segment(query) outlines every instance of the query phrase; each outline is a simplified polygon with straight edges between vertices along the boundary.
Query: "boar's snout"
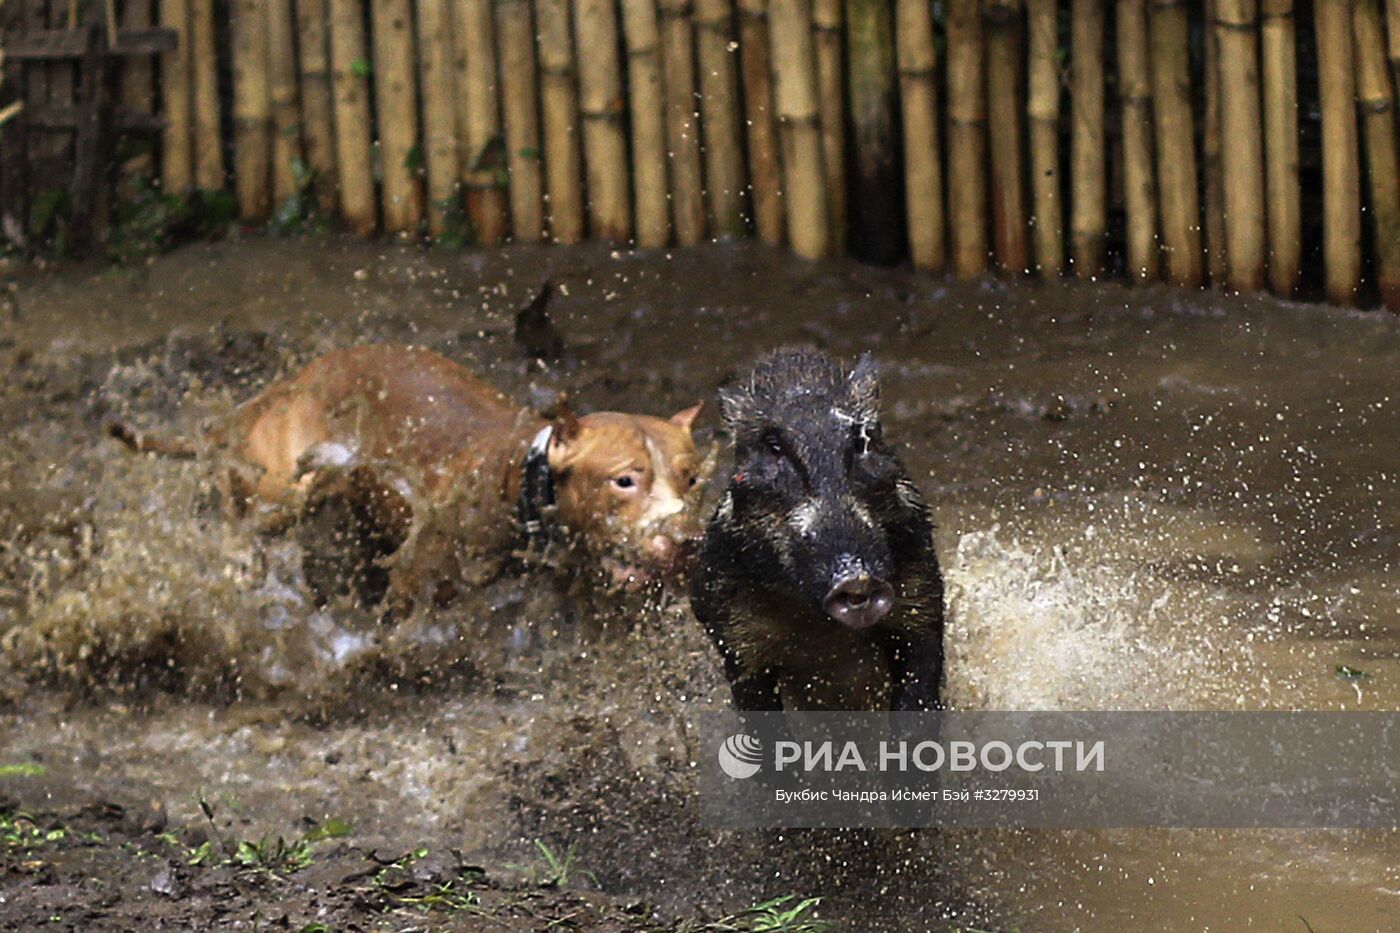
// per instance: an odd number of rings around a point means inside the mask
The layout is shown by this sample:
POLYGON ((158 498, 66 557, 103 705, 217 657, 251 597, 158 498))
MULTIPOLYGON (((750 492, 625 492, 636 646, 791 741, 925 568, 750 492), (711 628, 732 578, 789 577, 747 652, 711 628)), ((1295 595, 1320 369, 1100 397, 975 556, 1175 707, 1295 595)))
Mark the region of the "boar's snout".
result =
POLYGON ((879 622, 894 606, 894 589, 885 581, 861 572, 837 578, 823 601, 823 607, 830 618, 846 627, 854 629, 865 629, 879 622))

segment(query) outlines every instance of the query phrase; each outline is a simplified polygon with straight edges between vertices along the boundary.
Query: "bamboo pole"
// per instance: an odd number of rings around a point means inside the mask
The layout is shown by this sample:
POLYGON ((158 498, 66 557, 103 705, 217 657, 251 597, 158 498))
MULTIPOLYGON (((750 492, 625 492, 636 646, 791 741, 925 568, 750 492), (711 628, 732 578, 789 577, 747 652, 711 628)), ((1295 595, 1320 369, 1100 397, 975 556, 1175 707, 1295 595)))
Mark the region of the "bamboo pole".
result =
POLYGON ((1221 124, 1222 136, 1230 142, 1222 149, 1228 282, 1235 291, 1262 290, 1265 280, 1265 229, 1264 174, 1257 29, 1257 0, 1217 0, 1215 30, 1219 57, 1221 124))
POLYGON ((353 232, 366 236, 375 230, 377 220, 370 128, 370 96, 363 0, 329 0, 331 65, 332 71, 336 160, 338 169, 338 194, 341 216, 353 232))
MULTIPOLYGON (((1209 280, 1212 285, 1224 285, 1228 276, 1228 270, 1224 228, 1224 194, 1220 108, 1220 77, 1218 43, 1214 28, 1205 28, 1204 33, 1204 93, 1205 99, 1202 150, 1204 181, 1205 248, 1209 280)), ((1205 19, 1208 24, 1215 23, 1216 0, 1205 0, 1205 19)))
POLYGON ((768 0, 739 0, 739 31, 749 171, 755 229, 760 239, 774 245, 781 243, 784 235, 785 219, 782 198, 782 171, 773 90, 770 35, 768 19, 768 0))
POLYGON ((842 61, 843 0, 810 0, 814 52, 816 61, 816 91, 819 108, 828 211, 833 247, 839 249, 847 243, 849 198, 846 162, 846 90, 842 61))
POLYGON ((744 204, 744 175, 738 78, 733 47, 733 0, 694 0, 694 18, 697 35, 701 121, 703 127, 706 183, 710 229, 715 236, 742 236, 746 231, 744 204))
POLYGON ((776 111, 779 119, 788 235, 794 253, 806 259, 825 259, 832 251, 830 203, 826 189, 828 181, 824 166, 822 131, 817 93, 817 76, 809 0, 769 0, 770 38, 774 61, 776 111))
POLYGON ((300 110, 297 89, 297 69, 293 15, 291 0, 266 0, 268 48, 268 73, 273 129, 272 157, 274 202, 279 207, 298 194, 299 187, 297 166, 301 162, 300 135, 300 110))
POLYGON ((1154 280, 1158 275, 1156 196, 1152 148, 1152 103, 1148 56, 1147 18, 1145 0, 1118 0, 1116 10, 1118 77, 1121 104, 1124 169, 1124 197, 1127 220, 1127 250, 1129 273, 1140 281, 1154 280))
MULTIPOLYGON (((121 64, 120 97, 123 107, 130 112, 149 115, 154 113, 155 88, 152 58, 143 55, 126 57, 121 64)), ((144 29, 152 26, 152 9, 151 0, 126 0, 121 11, 121 26, 131 29, 144 29)), ((145 178, 150 176, 153 170, 154 161, 150 151, 143 151, 128 159, 122 167, 126 174, 145 178)))
POLYGON ((1071 156, 1072 162, 1071 247, 1072 261, 1077 278, 1096 278, 1103 269, 1106 229, 1106 176, 1104 126, 1104 6, 1097 0, 1073 0, 1071 11, 1071 156))
POLYGON ((1387 27, 1389 42, 1389 55, 1393 76, 1397 89, 1400 89, 1400 0, 1387 0, 1387 27))
POLYGON ((660 36, 655 3, 651 0, 622 0, 625 39, 628 53, 628 82, 632 151, 632 167, 635 195, 637 244, 644 248, 662 247, 669 242, 671 230, 666 151, 666 107, 660 56, 660 36))
POLYGON ((423 122, 422 141, 424 153, 427 191, 427 227, 430 237, 439 238, 449 232, 450 225, 456 216, 460 162, 457 148, 456 105, 453 66, 453 49, 450 0, 417 0, 417 13, 419 80, 422 91, 423 122))
POLYGON ((1017 0, 988 0, 986 7, 988 117, 994 252, 1000 269, 1010 276, 1020 276, 1029 271, 1030 262, 1026 237, 1026 223, 1019 86, 1022 4, 1017 0))
POLYGON ((1176 284, 1195 288, 1202 283, 1201 233, 1199 220, 1198 191, 1193 122, 1190 101, 1190 78, 1188 66, 1188 25, 1186 8, 1176 0, 1153 0, 1151 14, 1151 58, 1155 137, 1158 161, 1159 191, 1167 279, 1176 284))
POLYGON ((457 75, 457 121, 461 176, 466 189, 467 216, 476 242, 486 245, 499 243, 508 235, 510 224, 506 176, 507 160, 502 138, 494 15, 491 0, 456 0, 453 4, 457 75))
POLYGON ((168 194, 183 195, 193 187, 194 175, 191 123, 193 116, 193 98, 191 82, 192 61, 191 57, 189 0, 159 0, 159 21, 162 26, 177 33, 177 47, 161 55, 161 91, 165 124, 162 134, 161 159, 161 188, 168 194))
POLYGON ((1290 296, 1296 290, 1300 273, 1302 242, 1299 176, 1296 50, 1293 0, 1263 0, 1261 11, 1262 74, 1264 89, 1263 115, 1265 136, 1267 209, 1270 283, 1275 294, 1290 296))
POLYGON ((417 236, 423 217, 421 186, 418 179, 421 150, 417 150, 419 138, 417 103, 415 91, 416 69, 411 0, 371 0, 374 89, 379 145, 382 211, 385 231, 417 236))
POLYGON ((945 262, 944 214, 938 120, 936 55, 931 8, 924 0, 898 0, 896 8, 896 28, 903 128, 906 206, 911 260, 916 268, 941 272, 945 262))
POLYGON ((219 85, 219 54, 216 42, 214 1, 210 0, 193 0, 189 15, 189 43, 191 47, 190 78, 193 89, 193 155, 195 184, 200 190, 211 191, 222 190, 227 182, 222 125, 222 98, 219 85))
POLYGON ((543 187, 535 62, 534 27, 529 0, 496 0, 496 20, 501 91, 509 183, 509 196, 513 239, 522 242, 539 241, 544 235, 542 191, 543 187))
POLYGON ((595 237, 625 242, 631 237, 632 218, 625 125, 626 111, 622 63, 619 57, 619 30, 614 0, 575 0, 574 22, 579 54, 580 99, 587 184, 587 204, 591 233, 595 237))
POLYGON ((232 10, 232 54, 234 126, 234 172, 236 196, 241 217, 252 222, 266 219, 270 207, 269 176, 271 152, 271 105, 268 78, 267 11, 261 0, 236 0, 232 10))
POLYGON ((1376 248, 1376 273, 1382 301, 1389 310, 1400 313, 1400 156, 1398 152, 1394 110, 1395 98, 1391 89, 1384 45, 1385 26, 1378 0, 1356 0, 1353 13, 1353 26, 1356 66, 1356 90, 1366 147, 1370 205, 1376 248))
POLYGON ((1058 35, 1056 0, 1028 0, 1029 61, 1027 110, 1030 142, 1030 161, 1033 197, 1033 228, 1035 240, 1035 262, 1041 276, 1047 279, 1057 278, 1063 273, 1064 257, 1061 176, 1059 157, 1059 125, 1061 82, 1057 63, 1058 35))
POLYGON ((696 90, 693 31, 689 15, 689 0, 659 0, 666 99, 667 143, 670 157, 673 221, 676 238, 681 245, 693 245, 705 238, 705 223, 700 128, 696 120, 696 90))
POLYGON ((540 83, 540 102, 546 199, 549 231, 553 241, 561 243, 578 243, 585 232, 581 145, 579 135, 576 68, 573 47, 569 0, 534 0, 540 83))
MULTIPOLYGON (((71 110, 76 104, 74 95, 77 66, 72 59, 59 59, 46 63, 49 103, 65 110, 71 110)), ((76 154, 75 146, 76 135, 68 129, 56 130, 51 128, 45 138, 45 150, 49 159, 64 165, 74 163, 76 154)), ((78 29, 79 10, 76 1, 50 3, 47 16, 49 29, 78 29)))
POLYGON ((887 0, 847 0, 845 9, 850 121, 852 129, 851 162, 848 168, 850 191, 847 209, 850 249, 857 257, 868 262, 890 265, 900 260, 905 250, 904 217, 900 186, 900 129, 898 121, 898 74, 893 5, 887 0))
POLYGON ((955 274, 963 279, 976 277, 985 271, 987 259, 985 153, 985 107, 983 73, 982 26, 978 0, 949 0, 947 7, 947 72, 949 171, 949 220, 951 225, 952 263, 955 274))
POLYGON ((320 210, 327 215, 334 213, 336 196, 336 165, 329 61, 327 9, 326 0, 297 0, 296 6, 301 87, 301 113, 303 136, 307 165, 314 174, 315 192, 320 210))
POLYGON ((1358 152, 1353 65, 1352 0, 1314 0, 1322 127, 1324 226, 1324 255, 1327 298, 1333 304, 1348 305, 1354 303, 1360 279, 1361 240, 1358 152))

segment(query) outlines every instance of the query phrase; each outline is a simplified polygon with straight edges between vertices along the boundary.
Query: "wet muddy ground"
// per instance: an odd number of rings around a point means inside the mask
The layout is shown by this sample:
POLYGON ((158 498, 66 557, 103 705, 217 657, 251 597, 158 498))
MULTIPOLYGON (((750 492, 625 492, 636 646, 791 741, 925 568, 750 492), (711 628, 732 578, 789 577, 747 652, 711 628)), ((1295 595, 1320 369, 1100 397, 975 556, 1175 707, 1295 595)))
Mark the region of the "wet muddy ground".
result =
POLYGON ((698 823, 689 714, 729 699, 709 646, 679 597, 578 607, 538 574, 507 575, 455 606, 385 630, 364 610, 308 603, 294 547, 223 521, 206 464, 132 456, 101 436, 109 417, 191 433, 311 354, 363 340, 425 343, 478 370, 524 404, 547 405, 564 389, 583 407, 668 412, 696 401, 765 348, 805 341, 848 356, 870 348, 884 369, 886 426, 933 504, 949 590, 949 700, 962 709, 1395 709, 1400 701, 1400 450, 1400 328, 1392 318, 1275 301, 1115 286, 954 285, 841 263, 813 266, 747 243, 649 255, 600 248, 438 252, 346 241, 252 240, 190 247, 137 271, 72 271, 22 282, 0 326, 0 520, 8 531, 0 545, 0 928, 489 929, 762 929, 784 910, 853 930, 1388 929, 1400 908, 1400 833, 1163 831, 753 834, 715 832, 698 823), (514 312, 548 278, 558 286, 550 310, 568 345, 562 363, 541 371, 512 345, 514 312), (745 909, 787 896, 766 915, 745 909))

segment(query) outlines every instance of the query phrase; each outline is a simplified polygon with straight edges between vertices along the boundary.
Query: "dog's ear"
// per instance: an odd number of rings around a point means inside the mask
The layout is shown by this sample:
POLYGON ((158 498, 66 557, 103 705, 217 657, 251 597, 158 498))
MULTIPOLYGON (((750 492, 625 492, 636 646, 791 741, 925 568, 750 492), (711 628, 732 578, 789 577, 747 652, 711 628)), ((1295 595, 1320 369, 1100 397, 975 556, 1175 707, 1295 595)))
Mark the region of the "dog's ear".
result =
POLYGON ((681 410, 672 415, 669 420, 671 423, 689 432, 704 406, 703 401, 689 407, 681 410))
POLYGON ((566 397, 561 393, 555 402, 552 424, 551 446, 564 446, 576 439, 581 431, 579 418, 572 409, 566 397))

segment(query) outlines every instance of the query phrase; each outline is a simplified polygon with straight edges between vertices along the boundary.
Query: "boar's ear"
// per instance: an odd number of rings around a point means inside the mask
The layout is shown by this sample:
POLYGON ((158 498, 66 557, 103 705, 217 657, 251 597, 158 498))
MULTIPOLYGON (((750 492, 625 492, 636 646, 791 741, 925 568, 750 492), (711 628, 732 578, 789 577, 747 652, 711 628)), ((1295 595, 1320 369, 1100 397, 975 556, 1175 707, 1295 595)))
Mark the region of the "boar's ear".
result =
POLYGON ((739 386, 728 386, 719 388, 718 393, 720 412, 723 421, 732 433, 737 430, 738 426, 748 419, 751 397, 749 393, 739 386))
POLYGON ((703 401, 692 406, 679 411, 670 417, 669 422, 689 432, 702 409, 704 404, 703 401))
POLYGON ((872 355, 868 352, 862 354, 847 380, 851 400, 863 416, 874 419, 878 414, 880 392, 878 367, 872 355))

